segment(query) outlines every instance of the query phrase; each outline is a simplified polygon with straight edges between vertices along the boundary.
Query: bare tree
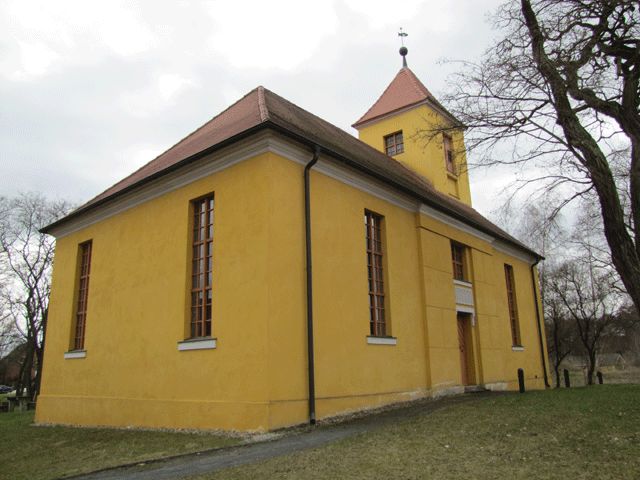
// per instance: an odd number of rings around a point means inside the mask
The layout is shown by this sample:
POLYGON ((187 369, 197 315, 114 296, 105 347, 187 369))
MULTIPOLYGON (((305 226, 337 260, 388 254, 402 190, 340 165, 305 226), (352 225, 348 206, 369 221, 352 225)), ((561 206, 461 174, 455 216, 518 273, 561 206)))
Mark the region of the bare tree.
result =
POLYGON ((560 388, 560 367, 564 359, 574 350, 575 340, 575 328, 572 319, 567 316, 562 299, 551 289, 545 287, 544 306, 546 334, 547 334, 549 355, 553 366, 556 388, 560 388))
POLYGON ((583 349, 588 362, 587 381, 589 385, 593 384, 593 377, 596 366, 597 354, 603 339, 611 328, 615 328, 616 314, 622 306, 623 296, 612 286, 617 280, 615 272, 599 269, 588 256, 572 261, 567 261, 548 274, 547 281, 548 291, 557 299, 558 315, 570 318, 574 323, 578 339, 583 349))
MULTIPOLYGON (((558 208, 579 197, 591 192, 596 196, 605 236, 614 266, 636 307, 640 307, 640 7, 638 0, 512 0, 504 4, 495 17, 495 26, 504 32, 504 37, 493 45, 478 64, 465 63, 462 71, 453 77, 451 93, 443 99, 450 110, 469 129, 466 138, 468 150, 476 151, 475 161, 482 165, 517 164, 530 174, 519 181, 518 188, 536 183, 538 191, 555 191, 563 195, 558 208)), ((428 139, 460 125, 443 125, 421 133, 428 139)))
MULTIPOLYGON (((0 293, 0 359, 4 358, 9 353, 11 349, 16 343, 16 336, 17 334, 13 320, 11 317, 2 293, 0 293)), ((4 292, 6 287, 0 279, 0 292, 4 292)))
MULTIPOLYGON (((498 210, 495 221, 515 237, 524 241, 537 252, 547 259, 556 257, 562 253, 566 240, 568 227, 561 214, 556 210, 555 206, 559 200, 557 196, 550 194, 539 198, 537 202, 518 203, 514 200, 504 203, 498 210)), ((544 266, 550 263, 545 261, 539 269, 541 279, 544 274, 544 266)))
POLYGON ((17 386, 19 392, 26 388, 29 396, 34 396, 37 392, 43 356, 43 340, 45 331, 50 288, 51 267, 54 253, 54 239, 38 230, 69 211, 69 204, 64 201, 50 201, 37 194, 24 194, 14 198, 0 197, 0 287, 0 300, 3 306, 3 316, 12 320, 15 329, 26 344, 24 361, 21 366, 20 380, 17 386), (32 373, 35 370, 37 376, 34 380, 32 373))

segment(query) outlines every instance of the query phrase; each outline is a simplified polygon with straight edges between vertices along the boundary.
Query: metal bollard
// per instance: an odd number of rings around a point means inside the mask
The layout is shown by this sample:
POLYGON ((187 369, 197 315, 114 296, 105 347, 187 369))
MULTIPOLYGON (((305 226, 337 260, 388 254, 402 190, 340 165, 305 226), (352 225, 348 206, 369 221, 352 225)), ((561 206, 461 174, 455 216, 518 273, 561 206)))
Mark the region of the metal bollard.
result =
POLYGON ((601 371, 597 371, 597 376, 598 382, 601 386, 603 383, 603 376, 601 371))
POLYGON ((525 391, 524 370, 520 367, 517 371, 519 387, 519 392, 521 393, 525 393, 525 391))
POLYGON ((569 374, 569 371, 566 369, 565 368, 563 372, 564 374, 564 380, 565 386, 566 388, 570 388, 571 386, 569 374))

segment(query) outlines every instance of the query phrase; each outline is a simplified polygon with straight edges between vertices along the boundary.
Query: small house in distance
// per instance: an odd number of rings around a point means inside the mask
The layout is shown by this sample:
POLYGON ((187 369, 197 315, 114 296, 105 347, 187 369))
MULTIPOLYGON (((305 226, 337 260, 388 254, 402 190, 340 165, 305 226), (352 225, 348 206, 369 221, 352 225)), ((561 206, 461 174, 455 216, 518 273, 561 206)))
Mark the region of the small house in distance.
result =
POLYGON ((359 139, 260 86, 159 156, 61 220, 43 229, 57 240, 41 392, 35 417, 39 423, 243 430, 269 430, 396 402, 479 389, 517 389, 517 368, 524 369, 528 388, 545 388, 546 350, 535 266, 541 257, 472 209, 461 126, 405 65, 373 106, 355 123, 359 139), (425 146, 413 134, 432 120, 452 127, 425 146))

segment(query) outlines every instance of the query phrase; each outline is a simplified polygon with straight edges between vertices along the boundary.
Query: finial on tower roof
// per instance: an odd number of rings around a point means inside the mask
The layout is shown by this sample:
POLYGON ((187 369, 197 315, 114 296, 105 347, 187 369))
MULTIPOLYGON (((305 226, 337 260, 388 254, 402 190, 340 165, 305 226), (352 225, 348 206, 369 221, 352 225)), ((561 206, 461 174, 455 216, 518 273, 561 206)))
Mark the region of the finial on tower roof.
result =
POLYGON ((404 38, 408 36, 407 32, 403 32, 403 30, 401 26, 398 35, 401 39, 401 45, 402 45, 399 51, 400 54, 403 58, 403 67, 407 67, 406 54, 407 56, 408 51, 407 47, 404 46, 404 38))

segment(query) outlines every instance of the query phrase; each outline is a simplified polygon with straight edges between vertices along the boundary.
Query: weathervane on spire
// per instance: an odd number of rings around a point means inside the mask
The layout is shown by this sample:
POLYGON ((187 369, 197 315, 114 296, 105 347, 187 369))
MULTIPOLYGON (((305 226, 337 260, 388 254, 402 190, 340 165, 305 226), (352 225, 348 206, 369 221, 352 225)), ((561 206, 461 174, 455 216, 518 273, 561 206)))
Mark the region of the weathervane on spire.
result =
POLYGON ((408 36, 408 35, 405 31, 404 33, 402 27, 400 27, 398 35, 400 37, 401 41, 401 45, 402 45, 399 51, 400 54, 403 58, 403 67, 407 68, 406 54, 407 56, 408 51, 407 47, 404 46, 404 38, 408 36))

